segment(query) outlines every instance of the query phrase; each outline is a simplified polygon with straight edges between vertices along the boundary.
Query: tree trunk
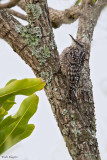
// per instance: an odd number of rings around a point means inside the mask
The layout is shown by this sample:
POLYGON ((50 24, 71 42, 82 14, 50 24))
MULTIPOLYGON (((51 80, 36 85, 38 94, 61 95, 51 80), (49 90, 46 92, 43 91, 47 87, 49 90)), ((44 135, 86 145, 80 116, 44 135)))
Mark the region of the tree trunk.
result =
MULTIPOLYGON (((8 42, 16 53, 30 66, 37 77, 42 77, 46 82, 45 91, 53 112, 57 121, 59 128, 66 143, 66 145, 73 160, 100 160, 100 158, 96 136, 96 128, 94 110, 94 105, 92 88, 92 84, 90 78, 89 59, 90 55, 86 55, 84 67, 82 71, 81 77, 77 91, 77 102, 70 103, 67 94, 68 96, 67 84, 65 76, 60 72, 58 72, 60 65, 58 51, 55 43, 51 24, 46 0, 36 1, 38 0, 26 0, 26 13, 27 11, 29 25, 23 26, 5 10, 0 10, 0 38, 2 38, 8 42)), ((99 0, 95 6, 88 5, 82 8, 81 7, 82 13, 79 19, 79 23, 77 35, 77 40, 83 42, 87 45, 89 49, 88 54, 89 52, 92 38, 95 25, 96 25, 98 18, 104 6, 103 2, 99 0)))

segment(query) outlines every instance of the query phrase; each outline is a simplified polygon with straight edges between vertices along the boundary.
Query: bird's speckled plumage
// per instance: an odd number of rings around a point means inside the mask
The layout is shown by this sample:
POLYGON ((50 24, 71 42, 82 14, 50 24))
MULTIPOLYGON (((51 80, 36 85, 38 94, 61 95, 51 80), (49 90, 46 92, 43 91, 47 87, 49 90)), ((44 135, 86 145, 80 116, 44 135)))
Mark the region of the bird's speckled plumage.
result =
POLYGON ((74 101, 76 96, 76 90, 78 86, 81 74, 81 73, 84 63, 86 52, 86 48, 84 44, 78 42, 73 39, 76 44, 73 46, 71 46, 65 49, 62 53, 60 57, 61 73, 62 71, 63 75, 65 75, 67 79, 67 83, 69 94, 69 99, 72 101, 74 101))

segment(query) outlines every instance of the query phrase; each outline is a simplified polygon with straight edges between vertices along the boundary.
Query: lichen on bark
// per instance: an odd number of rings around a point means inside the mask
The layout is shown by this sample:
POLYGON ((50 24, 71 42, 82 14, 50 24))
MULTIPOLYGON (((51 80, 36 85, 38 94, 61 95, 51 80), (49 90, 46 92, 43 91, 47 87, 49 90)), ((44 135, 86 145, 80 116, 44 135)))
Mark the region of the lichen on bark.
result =
MULTIPOLYGON (((46 81, 46 85, 45 90, 46 94, 51 105, 52 110, 58 123, 59 128, 66 143, 66 145, 73 160, 100 160, 100 156, 96 136, 96 130, 94 110, 94 104, 92 90, 92 86, 90 78, 89 63, 89 55, 87 56, 85 64, 82 73, 81 78, 77 92, 77 103, 69 103, 67 95, 68 95, 67 85, 66 78, 61 72, 57 72, 60 66, 59 57, 55 43, 50 19, 47 5, 46 1, 30 0, 26 0, 26 11, 28 15, 28 20, 29 24, 27 26, 23 26, 14 19, 11 15, 6 12, 0 11, 0 36, 8 42, 12 47, 32 69, 36 76, 40 76, 46 81), (38 14, 34 14, 37 10, 38 14)), ((77 39, 84 42, 89 45, 89 49, 90 47, 94 29, 96 23, 100 13, 103 7, 99 5, 93 6, 88 5, 88 8, 82 13, 86 14, 85 16, 81 15, 79 21, 78 31, 77 35, 77 39)))

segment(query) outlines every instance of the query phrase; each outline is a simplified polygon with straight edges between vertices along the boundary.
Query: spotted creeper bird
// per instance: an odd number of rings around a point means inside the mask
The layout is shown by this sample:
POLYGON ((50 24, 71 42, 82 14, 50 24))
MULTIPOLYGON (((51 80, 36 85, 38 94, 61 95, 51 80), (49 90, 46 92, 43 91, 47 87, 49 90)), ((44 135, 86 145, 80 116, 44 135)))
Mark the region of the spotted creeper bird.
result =
POLYGON ((81 74, 82 69, 84 65, 85 57, 87 51, 85 45, 86 44, 81 43, 78 41, 77 41, 70 35, 75 44, 74 46, 71 46, 65 49, 62 53, 60 57, 60 62, 61 70, 62 74, 66 76, 67 82, 67 86, 69 93, 69 99, 72 103, 73 102, 76 100, 76 90, 78 86, 81 74))

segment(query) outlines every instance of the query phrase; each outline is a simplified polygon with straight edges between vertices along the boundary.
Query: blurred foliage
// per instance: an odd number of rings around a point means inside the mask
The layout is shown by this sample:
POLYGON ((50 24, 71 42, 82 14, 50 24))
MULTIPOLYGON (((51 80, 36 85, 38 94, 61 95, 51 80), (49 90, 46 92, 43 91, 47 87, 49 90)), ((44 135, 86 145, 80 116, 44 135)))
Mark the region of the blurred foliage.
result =
POLYGON ((77 5, 83 0, 77 0, 75 3, 75 5, 77 5))
MULTIPOLYGON (((75 5, 77 5, 81 2, 83 1, 81 0, 76 0, 75 5)), ((95 4, 97 0, 94 0, 95 4)))
POLYGON ((42 79, 38 78, 30 78, 32 79, 13 80, 9 81, 4 88, 0 89, 0 154, 1 154, 8 149, 17 143, 31 135, 31 134, 35 127, 34 124, 28 124, 29 119, 33 116, 37 109, 38 104, 39 100, 38 96, 34 94, 35 92, 40 90, 44 88, 45 84, 45 83, 42 79), (8 110, 10 110, 13 106, 15 103, 15 99, 16 95, 27 95, 28 97, 24 100, 20 106, 19 110, 17 112, 14 116, 11 116, 11 115, 5 118, 3 117, 8 114, 8 110))

